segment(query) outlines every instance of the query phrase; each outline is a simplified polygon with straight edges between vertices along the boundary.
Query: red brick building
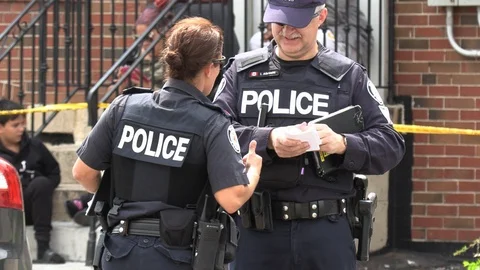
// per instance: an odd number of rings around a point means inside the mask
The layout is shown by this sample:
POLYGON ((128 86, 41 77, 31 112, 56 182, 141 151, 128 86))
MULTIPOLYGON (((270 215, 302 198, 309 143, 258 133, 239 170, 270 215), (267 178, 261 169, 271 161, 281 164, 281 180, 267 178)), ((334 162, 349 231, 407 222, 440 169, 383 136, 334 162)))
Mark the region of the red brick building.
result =
MULTIPOLYGON (((480 129, 480 57, 470 58, 461 55, 453 49, 447 38, 446 15, 446 7, 427 6, 427 1, 417 1, 397 0, 395 6, 395 47, 394 74, 396 95, 411 96, 413 124, 457 128, 480 129)), ((480 137, 461 135, 431 135, 415 134, 413 141, 412 196, 411 237, 414 242, 433 242, 437 241, 454 242, 467 242, 480 237, 480 137)), ((480 18, 476 7, 455 7, 453 20, 454 24, 453 33, 459 45, 465 49, 480 51, 480 18)))

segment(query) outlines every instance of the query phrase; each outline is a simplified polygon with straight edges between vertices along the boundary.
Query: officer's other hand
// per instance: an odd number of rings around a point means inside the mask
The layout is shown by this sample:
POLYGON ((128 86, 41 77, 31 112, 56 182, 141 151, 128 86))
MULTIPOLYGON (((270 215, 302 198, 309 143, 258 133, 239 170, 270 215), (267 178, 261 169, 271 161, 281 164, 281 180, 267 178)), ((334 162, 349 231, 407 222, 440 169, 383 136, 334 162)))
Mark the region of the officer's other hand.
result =
POLYGON ((330 154, 344 154, 346 150, 346 145, 345 145, 343 136, 334 132, 331 128, 324 124, 315 124, 316 129, 321 140, 320 151, 326 152, 330 154))
MULTIPOLYGON (((291 127, 287 126, 288 127, 281 127, 273 129, 270 134, 268 146, 270 149, 274 149, 276 153, 279 157, 285 158, 289 158, 298 156, 305 153, 309 148, 309 143, 294 139, 287 138, 286 131, 291 127)), ((296 127, 301 129, 301 127, 296 127)))
POLYGON ((261 171, 262 165, 262 157, 257 154, 256 154, 255 150, 258 143, 254 140, 252 140, 249 145, 249 150, 247 154, 243 157, 243 162, 245 166, 245 170, 247 174, 252 176, 256 175, 259 176, 261 171))

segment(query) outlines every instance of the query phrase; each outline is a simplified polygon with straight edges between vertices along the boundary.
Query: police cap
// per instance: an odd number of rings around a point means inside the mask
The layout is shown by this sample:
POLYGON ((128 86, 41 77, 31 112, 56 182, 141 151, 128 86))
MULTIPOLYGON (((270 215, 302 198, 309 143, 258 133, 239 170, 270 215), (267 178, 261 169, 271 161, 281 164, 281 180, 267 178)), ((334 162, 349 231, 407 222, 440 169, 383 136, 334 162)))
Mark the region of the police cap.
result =
POLYGON ((327 0, 268 0, 268 4, 265 11, 263 19, 265 23, 275 23, 284 24, 292 26, 296 28, 302 28, 307 26, 310 22, 314 16, 317 7, 325 4, 327 0))

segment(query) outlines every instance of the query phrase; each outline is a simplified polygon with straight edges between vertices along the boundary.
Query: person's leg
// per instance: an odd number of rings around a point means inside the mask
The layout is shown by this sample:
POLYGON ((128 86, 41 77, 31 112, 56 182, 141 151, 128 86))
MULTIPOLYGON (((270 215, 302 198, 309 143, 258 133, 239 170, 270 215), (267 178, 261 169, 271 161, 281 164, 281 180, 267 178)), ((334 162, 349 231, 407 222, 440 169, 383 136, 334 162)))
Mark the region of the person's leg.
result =
POLYGON ((284 221, 274 220, 274 232, 261 232, 244 229, 239 221, 237 224, 240 230, 240 238, 235 261, 230 265, 231 269, 238 270, 261 270, 265 269, 286 270, 293 269, 293 265, 291 243, 291 228, 292 222, 288 221, 284 221))
POLYGON ((35 238, 37 242, 37 260, 41 261, 45 260, 52 263, 63 263, 64 259, 59 255, 51 251, 49 246, 50 240, 50 233, 52 228, 51 224, 52 216, 54 186, 48 178, 41 176, 33 179, 24 191, 24 197, 26 200, 25 204, 30 206, 30 213, 35 233, 35 238), (48 258, 44 258, 46 254, 48 258))
POLYGON ((304 270, 328 270, 332 269, 341 270, 356 270, 356 265, 355 248, 348 221, 345 215, 340 216, 336 216, 322 218, 317 220, 305 220, 296 222, 297 224, 292 231, 292 237, 294 240, 293 246, 295 255, 295 269, 304 270))

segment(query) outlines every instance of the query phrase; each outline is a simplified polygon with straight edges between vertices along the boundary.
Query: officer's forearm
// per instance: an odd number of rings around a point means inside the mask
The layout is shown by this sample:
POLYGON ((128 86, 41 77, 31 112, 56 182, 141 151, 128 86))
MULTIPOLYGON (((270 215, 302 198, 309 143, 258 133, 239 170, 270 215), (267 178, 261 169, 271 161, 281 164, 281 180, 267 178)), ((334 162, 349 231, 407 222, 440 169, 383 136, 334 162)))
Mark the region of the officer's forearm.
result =
POLYGON ((249 180, 249 185, 239 185, 223 189, 218 191, 214 194, 215 198, 222 208, 227 212, 231 214, 237 211, 252 195, 258 183, 260 177, 257 173, 252 170, 246 173, 249 180))
POLYGON ((75 180, 84 187, 87 191, 91 193, 95 193, 97 190, 99 186, 100 180, 100 172, 96 170, 91 168, 87 165, 80 159, 77 159, 72 169, 72 174, 75 180))

